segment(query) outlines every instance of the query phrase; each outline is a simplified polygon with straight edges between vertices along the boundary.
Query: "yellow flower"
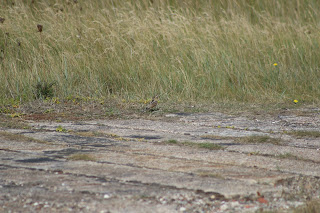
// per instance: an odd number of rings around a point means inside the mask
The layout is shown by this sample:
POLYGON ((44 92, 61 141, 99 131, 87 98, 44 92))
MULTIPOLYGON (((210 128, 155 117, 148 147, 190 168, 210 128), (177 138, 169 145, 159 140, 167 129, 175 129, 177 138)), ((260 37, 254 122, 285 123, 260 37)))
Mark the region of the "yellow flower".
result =
POLYGON ((272 65, 276 66, 279 64, 275 63, 272 65))
POLYGON ((296 100, 292 101, 296 104, 297 102, 298 104, 298 100, 294 99, 296 100))

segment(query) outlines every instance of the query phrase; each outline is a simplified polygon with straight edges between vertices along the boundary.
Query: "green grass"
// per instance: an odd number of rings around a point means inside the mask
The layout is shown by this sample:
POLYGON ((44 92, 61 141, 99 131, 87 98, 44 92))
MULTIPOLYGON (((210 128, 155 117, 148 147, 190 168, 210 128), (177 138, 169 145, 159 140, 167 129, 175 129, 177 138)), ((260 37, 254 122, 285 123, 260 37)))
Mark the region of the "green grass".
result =
POLYGON ((178 144, 178 141, 173 139, 169 140, 165 143, 172 144, 178 144))
POLYGON ((282 142, 280 138, 271 138, 270 136, 266 136, 252 135, 254 136, 240 137, 238 138, 234 141, 241 143, 251 143, 255 144, 264 143, 269 143, 277 145, 281 143, 282 142))
POLYGON ((199 143, 187 141, 182 142, 178 142, 177 140, 172 139, 170 140, 164 142, 164 143, 172 145, 186 146, 191 147, 206 149, 213 150, 219 150, 224 149, 222 145, 211 143, 199 143))
POLYGON ((242 0, 238 1, 228 0, 170 0, 104 1, 100 0, 84 1, 72 1, 56 0, 27 2, 15 0, 14 4, 9 0, 0 4, 0 16, 6 20, 0 26, 0 102, 7 102, 11 100, 28 101, 35 98, 55 97, 66 98, 71 96, 94 97, 116 97, 127 100, 137 100, 150 98, 155 94, 160 95, 161 100, 219 102, 227 101, 261 103, 284 102, 292 103, 295 98, 301 103, 320 102, 320 87, 318 81, 320 77, 320 53, 318 49, 320 42, 319 30, 320 6, 316 0, 292 0, 289 5, 286 0, 242 0), (43 25, 43 31, 38 33, 37 24, 43 25))
POLYGON ((304 137, 311 138, 309 137, 314 138, 319 138, 320 136, 320 131, 308 131, 298 130, 300 131, 296 131, 286 132, 286 134, 292 135, 299 138, 306 138, 304 137))

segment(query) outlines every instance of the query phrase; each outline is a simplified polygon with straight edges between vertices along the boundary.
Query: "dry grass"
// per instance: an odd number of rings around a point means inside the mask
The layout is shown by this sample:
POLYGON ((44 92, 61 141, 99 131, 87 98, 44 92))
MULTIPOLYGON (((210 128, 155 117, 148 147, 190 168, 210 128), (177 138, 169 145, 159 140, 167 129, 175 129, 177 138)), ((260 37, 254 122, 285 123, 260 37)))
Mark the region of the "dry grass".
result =
POLYGON ((241 143, 249 143, 254 144, 265 143, 269 143, 277 145, 281 144, 282 140, 279 138, 271 138, 270 136, 266 136, 252 135, 254 136, 241 137, 236 139, 235 141, 241 143))
POLYGON ((282 159, 286 159, 299 160, 304 160, 304 159, 293 154, 289 153, 283 153, 285 154, 280 154, 275 156, 282 159))
POLYGON ((204 135, 200 137, 204 139, 217 140, 230 140, 235 139, 234 137, 226 136, 211 135, 204 135))
POLYGON ((301 131, 296 131, 286 132, 286 134, 292 135, 298 138, 319 138, 320 136, 320 131, 307 131, 299 130, 301 131))
POLYGON ((231 0, 195 1, 190 0, 150 1, 145 0, 129 1, 78 1, 50 0, 31 3, 5 1, 0 6, 0 13, 4 21, 0 25, 0 70, 5 71, 0 77, 0 101, 5 102, 11 99, 18 100, 29 100, 35 97, 49 97, 56 96, 65 98, 78 95, 84 97, 116 97, 127 100, 144 100, 158 94, 162 100, 184 101, 188 100, 205 101, 231 101, 264 103, 299 100, 299 104, 303 102, 319 102, 320 92, 319 82, 320 53, 316 47, 320 46, 319 28, 320 6, 316 0, 294 0, 289 4, 284 1, 272 0, 268 1, 262 0, 253 1, 245 0, 235 1, 231 0), (38 25, 43 26, 40 33, 38 25))
POLYGON ((224 149, 222 145, 211 143, 198 143, 189 141, 179 142, 176 140, 167 140, 169 141, 165 141, 164 143, 172 145, 186 146, 191 147, 206 149, 213 150, 219 150, 224 149))
POLYGON ((41 140, 36 139, 19 134, 17 134, 6 132, 0 131, 0 137, 5 138, 3 139, 13 141, 28 142, 39 143, 46 144, 50 144, 49 142, 41 140))
POLYGON ((314 200, 306 203, 306 205, 304 205, 293 210, 294 213, 319 213, 320 207, 320 200, 318 199, 316 200, 314 200))
POLYGON ((74 134, 85 137, 102 137, 106 135, 106 134, 103 133, 98 131, 80 131, 78 132, 74 132, 74 134))
POLYGON ((208 171, 201 171, 196 174, 202 177, 207 177, 220 179, 224 179, 226 178, 222 175, 217 173, 213 173, 208 171))
POLYGON ((68 160, 79 161, 96 161, 96 160, 93 156, 86 154, 74 154, 70 156, 69 155, 68 160))

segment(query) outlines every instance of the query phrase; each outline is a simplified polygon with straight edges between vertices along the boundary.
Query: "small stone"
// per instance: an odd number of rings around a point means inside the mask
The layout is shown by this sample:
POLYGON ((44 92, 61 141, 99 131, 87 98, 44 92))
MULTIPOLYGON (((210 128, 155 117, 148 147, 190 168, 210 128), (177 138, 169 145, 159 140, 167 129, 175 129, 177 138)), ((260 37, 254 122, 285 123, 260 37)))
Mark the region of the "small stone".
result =
POLYGON ((233 201, 235 202, 231 202, 230 204, 232 208, 237 207, 235 206, 239 206, 239 202, 237 201, 233 201))
POLYGON ((104 199, 108 199, 112 197, 108 194, 105 194, 104 197, 104 199))
POLYGON ((178 115, 174 114, 166 114, 165 117, 176 117, 178 115))
POLYGON ((186 211, 186 208, 184 207, 180 207, 179 211, 184 212, 182 211, 186 211))
POLYGON ((220 210, 224 211, 228 209, 228 205, 226 204, 224 204, 220 206, 220 210))
POLYGON ((211 195, 210 198, 211 199, 213 200, 217 197, 215 195, 211 195))

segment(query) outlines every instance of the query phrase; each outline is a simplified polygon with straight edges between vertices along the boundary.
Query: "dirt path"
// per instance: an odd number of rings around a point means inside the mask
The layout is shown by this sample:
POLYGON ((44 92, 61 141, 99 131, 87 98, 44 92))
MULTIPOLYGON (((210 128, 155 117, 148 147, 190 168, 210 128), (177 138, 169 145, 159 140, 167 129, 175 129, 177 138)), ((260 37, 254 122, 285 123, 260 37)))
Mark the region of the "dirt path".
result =
POLYGON ((226 115, 221 113, 193 114, 168 114, 158 119, 100 120, 73 122, 43 122, 28 120, 30 128, 25 129, 0 128, 0 211, 27 212, 35 211, 44 212, 209 212, 253 212, 257 210, 286 210, 320 197, 320 120, 319 109, 310 109, 299 114, 290 112, 275 116, 266 116, 262 119, 226 115))

